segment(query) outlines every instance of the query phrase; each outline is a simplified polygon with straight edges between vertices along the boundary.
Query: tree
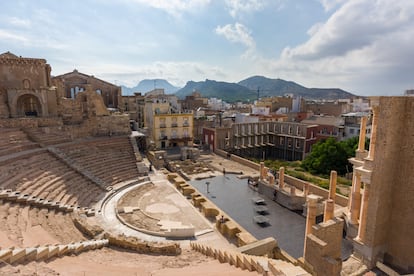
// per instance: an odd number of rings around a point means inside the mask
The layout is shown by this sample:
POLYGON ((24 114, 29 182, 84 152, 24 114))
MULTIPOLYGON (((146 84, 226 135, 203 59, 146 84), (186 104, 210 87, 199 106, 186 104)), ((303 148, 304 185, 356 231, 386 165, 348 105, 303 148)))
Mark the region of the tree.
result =
POLYGON ((354 143, 359 141, 357 139, 345 143, 343 142, 336 142, 334 138, 329 138, 313 145, 311 153, 306 157, 302 163, 302 167, 308 171, 313 174, 328 175, 331 170, 336 170, 338 174, 343 175, 347 172, 348 158, 354 155, 355 151, 355 147, 354 143))

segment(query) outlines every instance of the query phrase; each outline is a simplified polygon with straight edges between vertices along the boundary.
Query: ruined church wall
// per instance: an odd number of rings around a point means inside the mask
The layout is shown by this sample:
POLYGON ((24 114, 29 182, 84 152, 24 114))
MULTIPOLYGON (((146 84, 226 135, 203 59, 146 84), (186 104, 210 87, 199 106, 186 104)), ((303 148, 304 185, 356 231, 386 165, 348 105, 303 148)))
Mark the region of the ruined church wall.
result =
POLYGON ((25 89, 37 89, 48 86, 50 67, 44 59, 16 58, 0 59, 0 82, 2 86, 6 88, 25 89))

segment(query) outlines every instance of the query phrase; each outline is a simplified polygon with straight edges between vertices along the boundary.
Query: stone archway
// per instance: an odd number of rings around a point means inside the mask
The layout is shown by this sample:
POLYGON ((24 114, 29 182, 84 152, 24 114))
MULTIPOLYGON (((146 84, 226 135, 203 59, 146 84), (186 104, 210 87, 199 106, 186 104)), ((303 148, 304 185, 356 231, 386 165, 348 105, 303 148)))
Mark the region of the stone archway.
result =
POLYGON ((40 102, 38 98, 35 96, 31 94, 25 94, 21 96, 20 96, 17 101, 17 111, 18 115, 23 116, 28 116, 35 117, 42 116, 42 107, 40 102))

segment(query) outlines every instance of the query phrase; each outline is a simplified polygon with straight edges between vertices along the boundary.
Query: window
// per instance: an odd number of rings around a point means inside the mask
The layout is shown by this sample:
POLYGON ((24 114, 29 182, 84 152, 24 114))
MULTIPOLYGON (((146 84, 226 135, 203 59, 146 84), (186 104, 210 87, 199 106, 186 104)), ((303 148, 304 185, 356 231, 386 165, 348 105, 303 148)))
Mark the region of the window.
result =
POLYGON ((300 148, 300 144, 301 144, 299 139, 297 139, 295 145, 296 148, 300 148))
POLYGON ((160 118, 160 128, 165 128, 166 126, 166 119, 164 118, 160 118))
POLYGON ((287 140, 288 146, 289 148, 292 147, 292 138, 288 138, 288 142, 287 140))
POLYGON ((279 139, 279 144, 282 145, 284 144, 284 139, 285 138, 281 137, 279 139))
POLYGON ((353 128, 350 129, 350 134, 354 134, 354 132, 355 132, 353 128))

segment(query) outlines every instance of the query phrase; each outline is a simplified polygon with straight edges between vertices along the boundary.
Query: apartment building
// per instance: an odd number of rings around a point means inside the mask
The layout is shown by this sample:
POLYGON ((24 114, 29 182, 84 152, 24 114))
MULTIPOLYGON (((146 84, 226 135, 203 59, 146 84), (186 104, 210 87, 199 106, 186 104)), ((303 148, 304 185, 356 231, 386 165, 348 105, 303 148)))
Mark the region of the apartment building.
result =
POLYGON ((287 122, 264 121, 262 122, 244 123, 234 124, 228 128, 205 128, 203 133, 204 135, 204 143, 209 144, 211 149, 221 149, 243 157, 251 157, 261 159, 279 159, 292 161, 297 160, 302 160, 310 150, 312 145, 317 141, 316 136, 316 130, 317 126, 308 125, 299 123, 287 122))

